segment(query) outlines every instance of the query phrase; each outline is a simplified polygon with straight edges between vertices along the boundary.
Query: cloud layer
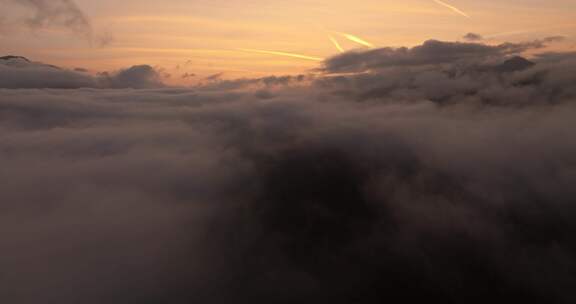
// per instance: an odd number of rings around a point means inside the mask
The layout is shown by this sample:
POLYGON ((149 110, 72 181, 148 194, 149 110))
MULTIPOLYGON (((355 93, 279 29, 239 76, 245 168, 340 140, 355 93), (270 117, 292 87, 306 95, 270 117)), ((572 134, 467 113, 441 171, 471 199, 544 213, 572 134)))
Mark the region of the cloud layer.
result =
POLYGON ((421 45, 410 48, 382 48, 365 51, 350 52, 328 59, 325 63, 324 71, 333 73, 356 72, 402 66, 415 66, 466 63, 481 63, 488 60, 501 59, 505 56, 509 55, 520 54, 528 50, 542 48, 548 43, 558 41, 564 39, 561 37, 549 37, 544 39, 521 43, 505 43, 493 46, 479 43, 461 42, 447 42, 435 40, 430 40, 426 41, 421 45))
POLYGON ((36 62, 32 62, 23 57, 13 56, 0 57, 0 88, 18 89, 19 88, 44 88, 67 89, 90 88, 132 88, 136 89, 151 88, 156 88, 164 86, 159 72, 149 65, 139 65, 113 72, 104 72, 94 76, 81 69, 69 70, 46 64, 36 62))
POLYGON ((140 66, 117 72, 107 86, 37 86, 38 80, 57 77, 33 76, 49 68, 34 63, 27 75, 15 77, 31 63, 13 57, 3 68, 20 84, 0 88, 0 212, 0 295, 10 303, 58 302, 63 303, 375 303, 395 300, 458 303, 515 302, 570 303, 575 302, 576 224, 576 143, 572 136, 576 125, 575 82, 576 57, 572 54, 545 54, 528 60, 513 56, 512 46, 461 45, 457 43, 429 42, 414 49, 368 51, 342 55, 325 62, 326 71, 361 71, 357 74, 280 77, 232 81, 220 80, 195 88, 158 88, 152 68, 140 66))

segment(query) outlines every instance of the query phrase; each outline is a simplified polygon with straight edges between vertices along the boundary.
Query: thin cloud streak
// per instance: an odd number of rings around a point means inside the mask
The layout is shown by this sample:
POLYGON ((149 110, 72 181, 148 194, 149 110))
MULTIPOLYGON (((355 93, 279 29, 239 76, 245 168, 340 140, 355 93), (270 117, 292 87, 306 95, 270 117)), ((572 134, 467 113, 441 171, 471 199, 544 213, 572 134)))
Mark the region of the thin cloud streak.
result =
POLYGON ((345 51, 338 41, 339 40, 337 40, 331 35, 329 35, 329 38, 330 40, 336 48, 338 50, 343 53, 344 51, 345 53, 345 51))
POLYGON ((348 33, 339 32, 337 33, 341 35, 345 38, 351 41, 370 48, 376 47, 371 43, 359 37, 348 33))
POLYGON ((247 52, 264 54, 282 56, 308 60, 315 61, 322 61, 325 59, 318 57, 310 56, 299 54, 284 52, 274 51, 264 50, 252 49, 248 49, 240 48, 239 51, 247 52))
POLYGON ((465 17, 470 18, 471 18, 468 14, 454 6, 451 5, 440 0, 434 0, 436 3, 446 7, 459 14, 465 17))

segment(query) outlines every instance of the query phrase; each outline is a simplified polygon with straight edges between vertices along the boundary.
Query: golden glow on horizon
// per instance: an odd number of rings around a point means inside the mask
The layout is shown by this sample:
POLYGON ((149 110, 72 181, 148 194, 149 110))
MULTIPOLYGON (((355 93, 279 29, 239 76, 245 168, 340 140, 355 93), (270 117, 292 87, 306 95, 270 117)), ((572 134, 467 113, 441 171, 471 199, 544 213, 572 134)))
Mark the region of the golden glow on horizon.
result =
POLYGON ((162 0, 128 0, 119 2, 115 0, 73 0, 92 22, 95 33, 110 32, 114 39, 111 43, 102 47, 88 45, 85 40, 72 35, 66 28, 49 27, 31 33, 24 24, 4 23, 9 28, 0 28, 0 54, 13 54, 25 56, 31 59, 67 68, 85 68, 92 72, 113 71, 140 64, 147 64, 161 69, 172 76, 166 82, 178 84, 189 84, 195 78, 182 78, 186 74, 195 74, 199 78, 224 72, 223 78, 247 77, 304 73, 318 67, 318 63, 324 59, 355 48, 396 47, 413 47, 429 39, 457 41, 470 32, 482 35, 488 44, 528 41, 550 36, 566 36, 567 40, 557 47, 575 51, 576 28, 573 19, 576 9, 573 0, 530 1, 530 5, 523 5, 521 0, 360 0, 352 2, 343 0, 294 0, 290 1, 268 0, 162 0))
POLYGON ((454 6, 444 2, 440 0, 433 0, 437 3, 448 8, 457 13, 465 17, 470 18, 470 16, 466 13, 454 6))
POLYGON ((314 61, 323 61, 324 59, 322 58, 310 56, 299 54, 285 52, 273 51, 266 50, 250 49, 239 48, 240 51, 256 53, 281 56, 296 58, 314 61))

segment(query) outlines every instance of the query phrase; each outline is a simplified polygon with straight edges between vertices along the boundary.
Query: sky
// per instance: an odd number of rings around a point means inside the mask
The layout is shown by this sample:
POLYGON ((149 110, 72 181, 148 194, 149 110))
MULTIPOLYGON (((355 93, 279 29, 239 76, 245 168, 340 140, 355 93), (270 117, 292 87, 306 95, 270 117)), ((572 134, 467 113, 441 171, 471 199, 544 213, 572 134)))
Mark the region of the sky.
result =
POLYGON ((494 42, 527 40, 554 35, 572 36, 576 29, 573 19, 576 12, 576 3, 568 0, 508 0, 504 1, 438 0, 361 0, 357 1, 325 0, 300 0, 290 1, 256 0, 241 1, 235 0, 156 0, 98 1, 76 0, 75 4, 91 25, 93 37, 89 38, 55 22, 33 27, 26 22, 35 13, 17 0, 1 0, 0 5, 7 7, 0 14, 0 54, 15 54, 69 68, 79 67, 95 71, 114 70, 122 67, 145 63, 160 67, 173 76, 172 82, 188 82, 199 76, 181 78, 184 74, 206 76, 220 74, 227 78, 302 73, 317 66, 318 60, 340 53, 339 48, 345 50, 366 47, 347 38, 342 34, 352 34, 377 47, 417 45, 428 39, 458 40, 468 32, 477 33, 494 42), (255 50, 300 54, 300 58, 260 52, 255 50))
POLYGON ((450 304, 520 303, 576 304, 576 90, 576 55, 572 22, 575 5, 565 1, 468 1, 464 0, 396 1, 222 1, 0 0, 0 301, 7 304, 70 303, 95 304, 220 304, 224 303, 303 304, 443 303, 450 304))

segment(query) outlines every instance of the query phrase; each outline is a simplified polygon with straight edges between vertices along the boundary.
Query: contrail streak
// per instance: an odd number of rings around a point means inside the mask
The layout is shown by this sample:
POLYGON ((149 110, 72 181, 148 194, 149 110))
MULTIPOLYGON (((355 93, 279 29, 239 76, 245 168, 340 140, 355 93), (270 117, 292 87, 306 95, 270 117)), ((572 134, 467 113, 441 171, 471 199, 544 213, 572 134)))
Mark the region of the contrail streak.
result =
POLYGON ((432 0, 436 3, 446 7, 459 14, 468 18, 470 18, 470 16, 461 10, 451 5, 440 0, 432 0))
POLYGON ((282 56, 295 58, 308 60, 315 61, 323 61, 324 59, 322 58, 291 53, 274 51, 263 50, 251 49, 247 49, 241 48, 237 50, 247 52, 265 54, 282 56))
POLYGON ((374 46, 373 44, 356 36, 351 34, 338 32, 338 34, 342 35, 344 37, 349 40, 357 43, 370 48, 373 48, 374 46))
POLYGON ((329 35, 329 38, 336 48, 341 52, 345 52, 345 51, 340 44, 332 35, 329 35))

